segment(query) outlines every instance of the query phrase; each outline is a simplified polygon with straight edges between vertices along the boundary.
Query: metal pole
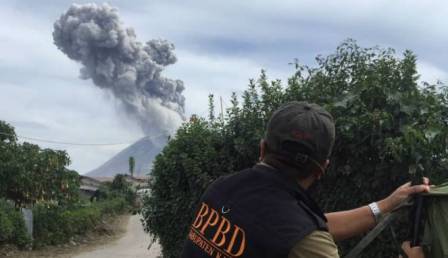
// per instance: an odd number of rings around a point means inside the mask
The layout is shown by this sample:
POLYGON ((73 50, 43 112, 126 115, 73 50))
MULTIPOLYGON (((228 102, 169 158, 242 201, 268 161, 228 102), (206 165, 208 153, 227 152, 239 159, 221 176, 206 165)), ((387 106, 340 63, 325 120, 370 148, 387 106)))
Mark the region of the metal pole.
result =
MULTIPOLYGON (((424 223, 424 214, 423 210, 424 202, 424 197, 420 194, 415 194, 413 198, 414 202, 412 207, 410 211, 410 219, 411 225, 409 234, 410 242, 411 247, 419 246, 421 242, 422 232, 424 223)), ((412 185, 421 184, 422 182, 422 178, 418 178, 418 179, 413 180, 412 185)))
POLYGON ((354 258, 358 257, 365 248, 388 226, 392 223, 394 222, 398 215, 397 212, 392 212, 394 213, 387 214, 362 240, 343 258, 354 258))

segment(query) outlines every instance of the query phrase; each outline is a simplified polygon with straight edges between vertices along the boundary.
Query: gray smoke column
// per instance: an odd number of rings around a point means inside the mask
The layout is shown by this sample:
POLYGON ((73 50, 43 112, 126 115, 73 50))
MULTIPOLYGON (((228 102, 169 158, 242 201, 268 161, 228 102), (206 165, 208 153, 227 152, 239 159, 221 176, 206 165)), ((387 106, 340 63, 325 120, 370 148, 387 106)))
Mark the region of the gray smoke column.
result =
POLYGON ((82 79, 91 79, 97 87, 111 91, 116 98, 121 101, 127 114, 137 121, 147 135, 173 128, 181 123, 184 118, 184 105, 185 99, 182 94, 184 86, 182 81, 165 78, 161 74, 165 66, 173 64, 177 61, 174 51, 174 45, 165 40, 158 39, 149 41, 144 44, 137 40, 133 28, 125 28, 120 20, 117 9, 105 4, 101 5, 91 4, 80 5, 74 4, 55 22, 53 36, 55 45, 71 59, 80 62, 82 66, 80 73, 82 79))

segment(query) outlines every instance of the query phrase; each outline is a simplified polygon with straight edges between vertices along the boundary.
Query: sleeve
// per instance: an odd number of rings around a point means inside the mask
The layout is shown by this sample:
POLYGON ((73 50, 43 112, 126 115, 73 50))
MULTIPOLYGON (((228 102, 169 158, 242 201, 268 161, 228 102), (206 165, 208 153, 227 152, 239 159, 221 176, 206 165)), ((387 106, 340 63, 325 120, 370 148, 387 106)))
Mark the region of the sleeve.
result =
POLYGON ((288 258, 339 258, 338 249, 330 233, 323 231, 316 230, 311 233, 301 240, 293 247, 288 256, 288 258))

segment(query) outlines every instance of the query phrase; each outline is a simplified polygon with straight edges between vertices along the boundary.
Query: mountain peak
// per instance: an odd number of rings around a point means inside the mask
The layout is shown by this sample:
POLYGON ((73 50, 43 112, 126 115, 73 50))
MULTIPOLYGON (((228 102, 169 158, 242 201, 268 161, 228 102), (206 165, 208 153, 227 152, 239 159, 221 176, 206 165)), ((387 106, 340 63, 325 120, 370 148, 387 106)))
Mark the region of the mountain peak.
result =
POLYGON ((91 177, 112 177, 118 174, 129 174, 129 157, 133 156, 135 160, 134 176, 145 176, 149 174, 151 170, 153 161, 163 148, 166 145, 168 136, 162 136, 155 138, 151 138, 151 136, 146 136, 137 141, 133 144, 121 151, 109 160, 97 168, 85 174, 91 177))

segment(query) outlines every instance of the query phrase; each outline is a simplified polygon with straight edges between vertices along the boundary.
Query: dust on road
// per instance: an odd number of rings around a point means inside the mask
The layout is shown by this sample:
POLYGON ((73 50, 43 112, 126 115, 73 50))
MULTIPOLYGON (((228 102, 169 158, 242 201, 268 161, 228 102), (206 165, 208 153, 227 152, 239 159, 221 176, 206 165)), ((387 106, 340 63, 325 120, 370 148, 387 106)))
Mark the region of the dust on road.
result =
POLYGON ((147 248, 151 240, 148 234, 144 232, 139 215, 134 215, 129 220, 126 232, 121 238, 107 244, 98 246, 93 250, 82 252, 72 257, 75 258, 112 258, 116 257, 125 258, 129 257, 136 258, 155 258, 160 256, 160 246, 156 243, 153 244, 149 251, 147 248))

